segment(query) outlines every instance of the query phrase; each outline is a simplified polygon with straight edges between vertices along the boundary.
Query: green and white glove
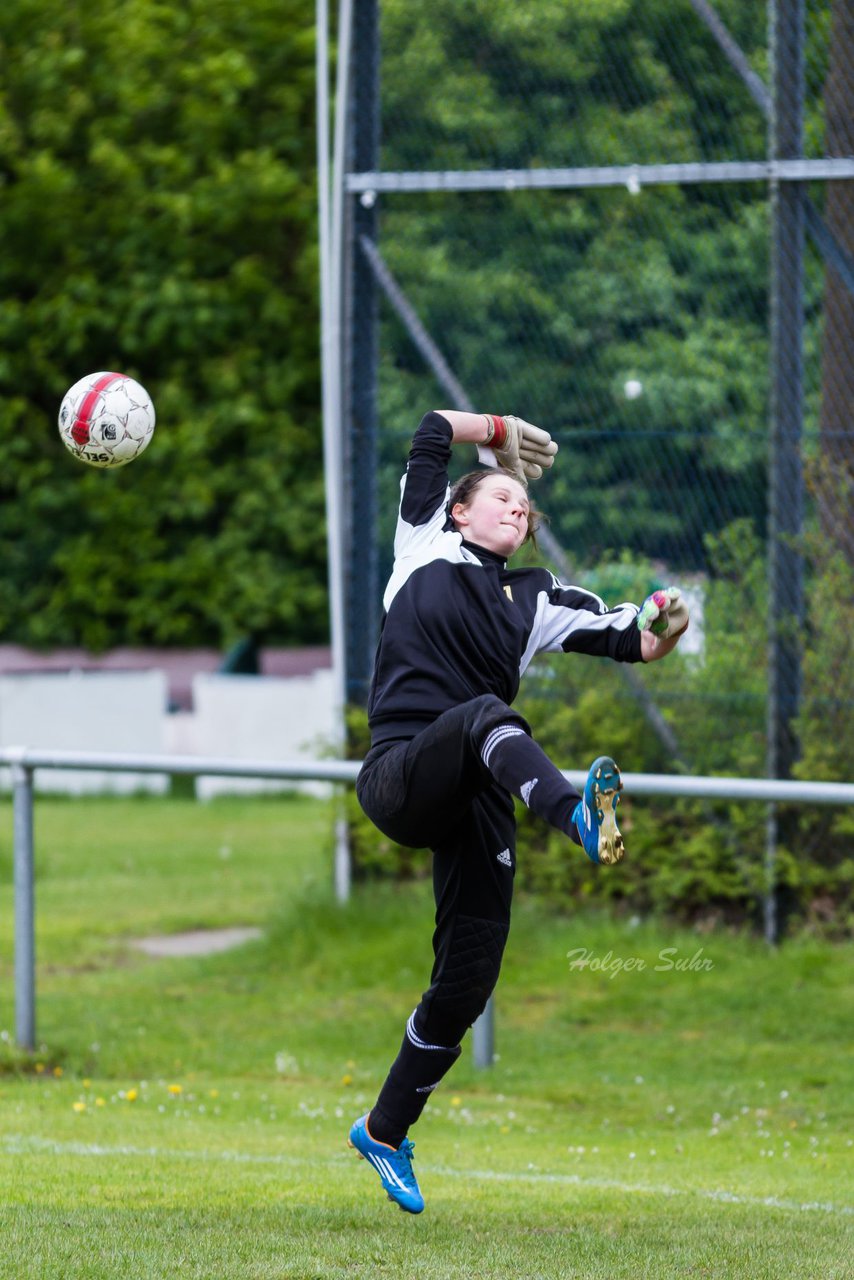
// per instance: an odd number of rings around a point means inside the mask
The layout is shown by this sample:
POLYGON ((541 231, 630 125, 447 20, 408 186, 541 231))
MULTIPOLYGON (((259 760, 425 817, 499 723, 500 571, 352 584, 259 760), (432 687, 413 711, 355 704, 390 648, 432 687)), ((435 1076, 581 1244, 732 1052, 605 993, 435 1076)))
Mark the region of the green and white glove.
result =
POLYGON ((648 630, 654 635, 660 638, 669 638, 680 634, 687 628, 689 620, 689 612, 687 604, 678 587, 668 587, 656 591, 646 598, 637 616, 637 626, 640 631, 648 630))
POLYGON ((483 415, 488 419, 489 433, 484 445, 493 451, 498 464, 526 486, 529 479, 539 479, 545 469, 552 467, 558 447, 547 431, 514 416, 483 415))

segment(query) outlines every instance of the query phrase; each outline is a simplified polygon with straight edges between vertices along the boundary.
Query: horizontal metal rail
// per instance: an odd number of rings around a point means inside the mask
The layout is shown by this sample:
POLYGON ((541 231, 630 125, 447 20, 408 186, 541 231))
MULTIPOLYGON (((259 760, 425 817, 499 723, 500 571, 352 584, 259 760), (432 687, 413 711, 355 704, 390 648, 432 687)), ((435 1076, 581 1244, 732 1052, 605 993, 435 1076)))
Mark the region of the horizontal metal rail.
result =
POLYGON ((49 750, 12 747, 0 750, 0 767, 18 765, 32 770, 45 769, 64 769, 167 774, 171 775, 253 777, 291 781, 311 780, 348 783, 355 781, 361 765, 354 761, 296 761, 292 762, 179 755, 157 755, 125 753, 104 754, 70 750, 49 750))
POLYGON ((854 179, 854 158, 825 158, 821 159, 770 159, 757 161, 697 162, 639 165, 538 168, 352 172, 345 175, 345 190, 350 193, 396 193, 442 191, 501 191, 603 187, 625 187, 634 194, 646 186, 708 183, 837 180, 854 179))
MULTIPOLYGON (((335 783, 355 783, 361 764, 357 761, 329 760, 289 762, 177 755, 146 755, 21 748, 0 749, 0 768, 18 766, 31 770, 46 769, 69 769, 199 776, 255 777, 288 781, 323 781, 335 783)), ((783 803, 854 805, 854 783, 783 780, 727 776, 669 775, 622 772, 626 794, 783 803)), ((563 775, 574 785, 582 788, 587 776, 586 771, 566 770, 563 775)))
MULTIPOLYGON (((36 1048, 35 998, 36 989, 33 812, 34 776, 37 770, 69 769, 199 776, 252 777, 298 782, 306 780, 353 784, 360 769, 360 762, 334 760, 306 762, 289 762, 190 756, 122 754, 12 747, 0 750, 0 768, 10 768, 13 794, 15 930, 15 1010, 17 1043, 27 1049, 36 1048)), ((854 784, 723 777, 676 776, 623 773, 626 793, 785 803, 854 804, 854 784)), ((475 1064, 488 1066, 493 1056, 493 1011, 490 1006, 474 1026, 475 1064)), ((580 789, 586 780, 586 772, 570 770, 563 775, 580 789)))

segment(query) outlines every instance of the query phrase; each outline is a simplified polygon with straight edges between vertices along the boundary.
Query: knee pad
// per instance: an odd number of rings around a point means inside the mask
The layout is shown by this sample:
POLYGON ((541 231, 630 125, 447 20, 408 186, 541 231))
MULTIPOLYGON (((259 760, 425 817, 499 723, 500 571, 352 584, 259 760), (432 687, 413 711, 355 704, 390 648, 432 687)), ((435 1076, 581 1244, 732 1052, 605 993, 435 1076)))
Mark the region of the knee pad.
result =
POLYGON ((455 1044, 482 1012, 496 984, 509 929, 506 923, 461 915, 456 922, 452 939, 439 974, 426 994, 419 1009, 418 1021, 426 1036, 434 1036, 443 1044, 455 1044))

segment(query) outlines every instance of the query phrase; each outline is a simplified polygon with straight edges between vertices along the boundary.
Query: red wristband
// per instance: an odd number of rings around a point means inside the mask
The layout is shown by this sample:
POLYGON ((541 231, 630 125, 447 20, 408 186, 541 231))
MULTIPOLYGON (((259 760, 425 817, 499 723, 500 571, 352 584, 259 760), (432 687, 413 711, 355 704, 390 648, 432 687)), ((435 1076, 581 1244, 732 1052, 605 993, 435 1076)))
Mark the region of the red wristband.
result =
POLYGON ((493 433, 492 437, 488 442, 488 447, 495 449, 501 449, 507 441, 507 428, 503 418, 498 415, 490 414, 485 416, 491 417, 493 425, 493 433))

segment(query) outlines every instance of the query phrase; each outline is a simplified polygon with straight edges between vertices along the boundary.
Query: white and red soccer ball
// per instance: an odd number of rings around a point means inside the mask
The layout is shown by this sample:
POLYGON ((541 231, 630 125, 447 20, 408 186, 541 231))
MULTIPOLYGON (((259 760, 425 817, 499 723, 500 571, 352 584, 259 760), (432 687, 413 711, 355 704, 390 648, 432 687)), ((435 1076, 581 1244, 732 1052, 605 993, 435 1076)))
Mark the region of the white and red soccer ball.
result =
POLYGON ((97 372, 80 379, 67 392, 60 407, 58 423, 61 438, 66 447, 81 461, 96 467, 111 468, 123 466, 137 458, 150 442, 155 426, 155 412, 150 396, 140 384, 126 375, 113 372, 97 372))

